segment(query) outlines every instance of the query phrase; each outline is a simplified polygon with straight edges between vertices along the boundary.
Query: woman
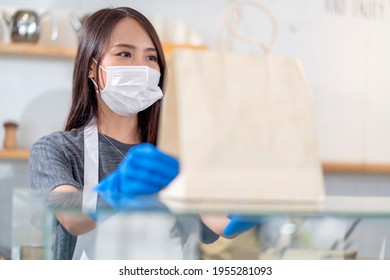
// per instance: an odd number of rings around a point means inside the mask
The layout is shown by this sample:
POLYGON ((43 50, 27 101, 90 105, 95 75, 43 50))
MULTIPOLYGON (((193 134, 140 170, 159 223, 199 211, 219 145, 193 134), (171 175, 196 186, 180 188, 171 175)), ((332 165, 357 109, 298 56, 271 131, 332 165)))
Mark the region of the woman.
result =
MULTIPOLYGON (((31 186, 46 198, 58 194, 68 194, 67 198, 82 196, 82 208, 85 215, 57 214, 55 253, 55 259, 72 259, 89 258, 92 254, 86 246, 92 237, 88 235, 97 226, 94 219, 96 210, 104 201, 106 191, 128 196, 157 193, 174 179, 179 171, 179 165, 176 159, 159 151, 154 145, 156 144, 162 91, 164 87, 165 61, 161 43, 151 23, 140 13, 130 8, 121 7, 100 10, 90 16, 82 28, 74 68, 72 102, 64 131, 51 134, 42 138, 32 146, 30 161, 31 186)), ((211 243, 219 237, 202 223, 203 240, 211 243)), ((228 219, 215 224, 215 231, 220 233, 227 224, 228 219)), ((205 223, 212 224, 215 219, 205 217, 205 223)))

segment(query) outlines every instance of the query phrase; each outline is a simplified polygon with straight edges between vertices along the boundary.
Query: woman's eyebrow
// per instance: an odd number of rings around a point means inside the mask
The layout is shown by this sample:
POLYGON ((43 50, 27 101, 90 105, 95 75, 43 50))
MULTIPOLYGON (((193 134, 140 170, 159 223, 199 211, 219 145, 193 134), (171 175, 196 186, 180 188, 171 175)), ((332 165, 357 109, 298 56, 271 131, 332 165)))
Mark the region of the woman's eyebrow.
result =
MULTIPOLYGON (((134 50, 138 48, 136 46, 131 44, 119 43, 120 44, 116 44, 112 47, 119 47, 126 48, 134 50)), ((157 52, 157 49, 154 47, 148 47, 143 50, 146 52, 157 52)))
POLYGON ((116 44, 112 47, 119 47, 131 49, 137 49, 137 47, 131 44, 119 43, 117 44, 116 44))
POLYGON ((148 47, 150 48, 145 48, 144 51, 149 52, 157 52, 157 49, 153 47, 148 47))

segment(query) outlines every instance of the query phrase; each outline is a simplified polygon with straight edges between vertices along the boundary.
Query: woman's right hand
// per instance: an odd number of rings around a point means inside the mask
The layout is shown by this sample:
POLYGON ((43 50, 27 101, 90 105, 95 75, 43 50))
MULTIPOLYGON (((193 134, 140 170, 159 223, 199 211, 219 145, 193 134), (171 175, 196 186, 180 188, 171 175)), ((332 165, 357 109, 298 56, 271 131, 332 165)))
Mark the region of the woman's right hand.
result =
POLYGON ((136 146, 130 149, 125 158, 121 163, 115 172, 114 172, 101 181, 95 189, 99 192, 108 192, 127 195, 131 196, 151 194, 157 193, 171 182, 179 173, 179 162, 174 158, 162 152, 151 144, 144 143, 136 146))

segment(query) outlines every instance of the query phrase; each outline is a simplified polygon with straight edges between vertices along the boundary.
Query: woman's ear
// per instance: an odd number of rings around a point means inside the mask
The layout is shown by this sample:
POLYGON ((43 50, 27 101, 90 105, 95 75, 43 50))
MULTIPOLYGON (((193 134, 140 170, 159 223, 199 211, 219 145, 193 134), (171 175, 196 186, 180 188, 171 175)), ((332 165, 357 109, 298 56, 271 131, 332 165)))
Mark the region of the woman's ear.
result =
POLYGON ((94 79, 96 76, 96 64, 92 63, 89 67, 88 74, 88 78, 90 78, 94 79))

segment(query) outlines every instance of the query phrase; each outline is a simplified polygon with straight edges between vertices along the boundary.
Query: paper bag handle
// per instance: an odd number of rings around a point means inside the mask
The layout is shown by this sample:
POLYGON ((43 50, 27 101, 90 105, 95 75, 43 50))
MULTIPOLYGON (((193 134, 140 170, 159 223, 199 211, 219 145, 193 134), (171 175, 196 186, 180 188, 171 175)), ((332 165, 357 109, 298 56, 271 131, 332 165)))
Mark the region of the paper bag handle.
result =
MULTIPOLYGON (((268 55, 276 40, 277 28, 277 23, 276 19, 270 10, 261 4, 257 1, 253 0, 238 0, 230 5, 226 10, 223 19, 222 24, 222 28, 226 28, 228 32, 228 38, 225 45, 224 50, 230 50, 233 42, 236 38, 240 40, 249 44, 256 45, 260 46, 264 53, 268 55), (252 5, 264 12, 271 19, 272 29, 271 37, 268 44, 263 43, 259 38, 250 36, 246 36, 239 33, 237 31, 239 24, 243 16, 242 15, 241 7, 248 4, 252 5), (233 13, 237 13, 237 18, 235 22, 231 20, 233 13)), ((218 33, 221 37, 222 30, 218 33)))

